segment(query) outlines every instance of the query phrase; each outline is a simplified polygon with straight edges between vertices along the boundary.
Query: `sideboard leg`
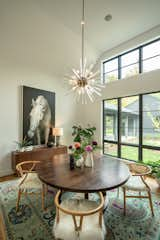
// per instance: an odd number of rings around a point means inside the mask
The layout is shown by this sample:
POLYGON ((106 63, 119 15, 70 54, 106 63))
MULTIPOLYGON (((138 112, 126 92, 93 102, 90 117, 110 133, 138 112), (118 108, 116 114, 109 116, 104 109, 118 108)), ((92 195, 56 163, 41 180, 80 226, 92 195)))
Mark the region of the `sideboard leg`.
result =
POLYGON ((85 198, 85 199, 89 199, 89 194, 87 193, 84 194, 85 198))

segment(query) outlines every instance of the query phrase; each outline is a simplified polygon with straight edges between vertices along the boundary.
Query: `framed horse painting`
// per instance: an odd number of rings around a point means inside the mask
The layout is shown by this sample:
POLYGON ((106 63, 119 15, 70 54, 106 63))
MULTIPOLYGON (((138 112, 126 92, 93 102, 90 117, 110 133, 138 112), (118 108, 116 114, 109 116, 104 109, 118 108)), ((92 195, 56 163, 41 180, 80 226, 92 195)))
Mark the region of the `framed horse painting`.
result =
POLYGON ((56 93, 25 86, 23 86, 23 140, 24 138, 28 140, 33 144, 31 145, 36 145, 47 144, 49 138, 51 137, 52 129, 55 125, 55 94, 56 93))

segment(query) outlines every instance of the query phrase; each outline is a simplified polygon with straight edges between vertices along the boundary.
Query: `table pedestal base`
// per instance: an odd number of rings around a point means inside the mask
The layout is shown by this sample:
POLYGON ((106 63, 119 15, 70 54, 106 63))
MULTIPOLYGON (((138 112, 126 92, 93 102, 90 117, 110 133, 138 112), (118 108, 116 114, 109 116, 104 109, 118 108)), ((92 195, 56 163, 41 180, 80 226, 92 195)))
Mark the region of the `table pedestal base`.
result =
MULTIPOLYGON (((109 201, 108 197, 106 193, 106 191, 104 191, 102 192, 105 200, 103 211, 104 213, 105 211, 108 206, 109 201)), ((85 193, 84 195, 85 199, 89 199, 89 193, 85 193)))

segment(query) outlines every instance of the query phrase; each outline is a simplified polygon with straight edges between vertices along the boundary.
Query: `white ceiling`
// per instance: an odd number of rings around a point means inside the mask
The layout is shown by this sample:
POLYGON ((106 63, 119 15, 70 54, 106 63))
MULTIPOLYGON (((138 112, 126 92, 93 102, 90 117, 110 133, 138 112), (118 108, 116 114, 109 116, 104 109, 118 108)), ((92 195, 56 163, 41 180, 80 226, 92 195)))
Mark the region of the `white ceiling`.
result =
MULTIPOLYGON (((109 49, 113 48, 113 47, 122 43, 160 24, 160 0, 85 0, 85 7, 86 29, 86 37, 88 41, 93 47, 100 54, 109 49), (111 14, 113 18, 110 22, 106 22, 104 18, 106 14, 111 14)), ((74 32, 80 33, 80 28, 79 24, 81 17, 81 10, 82 0, 56 0, 54 7, 56 11, 55 14, 57 18, 74 32), (63 5, 60 4, 63 3, 63 5)))
MULTIPOLYGON (((40 69, 49 73, 59 75, 69 71, 72 66, 77 68, 80 55, 80 34, 81 6, 82 0, 0 0, 0 63, 7 64, 12 63, 29 67, 39 70, 40 69)), ((88 61, 95 61, 103 52, 116 46, 160 24, 160 0, 86 0, 86 29, 86 49, 88 61), (109 22, 104 21, 105 14, 112 14, 113 19, 109 22)))

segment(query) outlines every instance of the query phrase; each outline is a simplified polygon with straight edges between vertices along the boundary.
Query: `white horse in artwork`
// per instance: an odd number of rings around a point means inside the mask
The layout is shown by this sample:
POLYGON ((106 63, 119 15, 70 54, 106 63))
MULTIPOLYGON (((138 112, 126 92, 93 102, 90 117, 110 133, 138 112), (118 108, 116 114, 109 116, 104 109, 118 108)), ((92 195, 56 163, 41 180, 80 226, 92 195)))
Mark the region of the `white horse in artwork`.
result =
POLYGON ((34 135, 37 139, 37 143, 38 145, 41 144, 41 132, 45 133, 44 134, 45 144, 47 144, 49 136, 49 134, 51 123, 51 111, 48 103, 44 96, 41 96, 41 95, 37 97, 36 100, 32 99, 32 108, 30 114, 30 126, 28 132, 28 136, 33 139, 34 135))

